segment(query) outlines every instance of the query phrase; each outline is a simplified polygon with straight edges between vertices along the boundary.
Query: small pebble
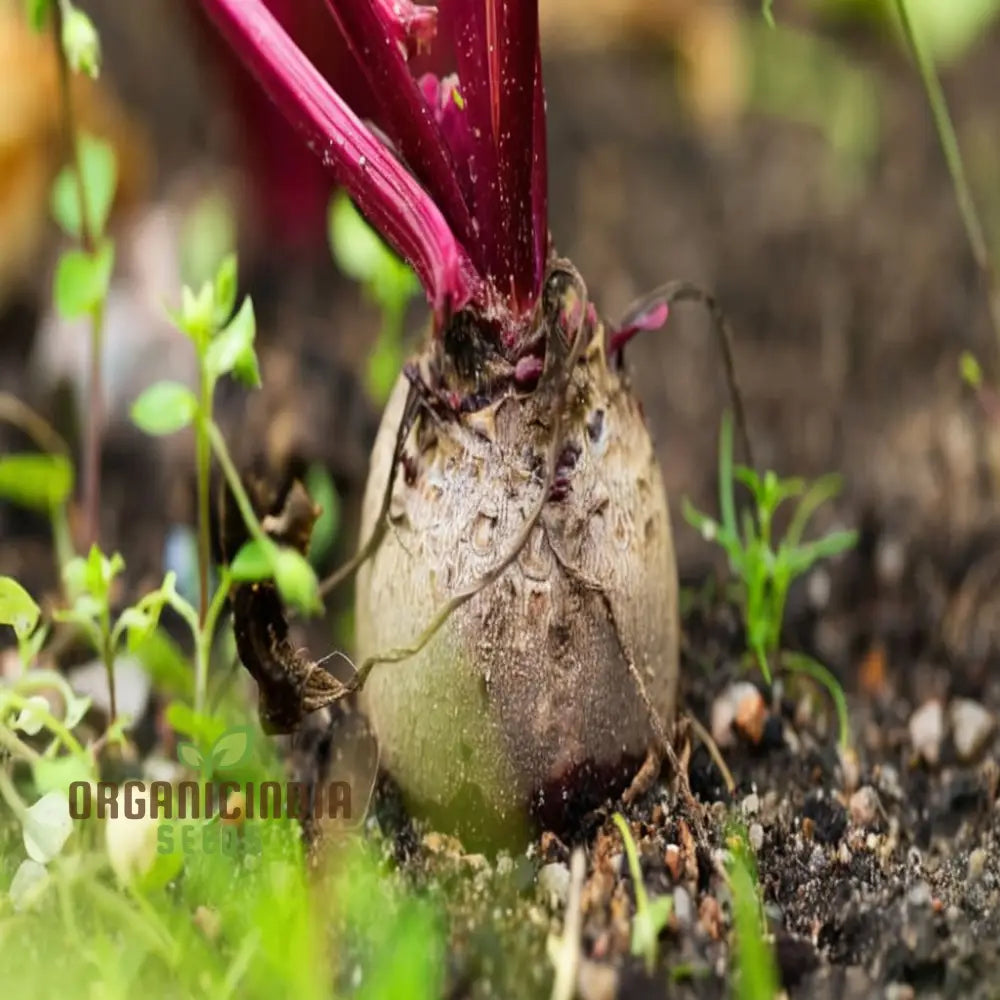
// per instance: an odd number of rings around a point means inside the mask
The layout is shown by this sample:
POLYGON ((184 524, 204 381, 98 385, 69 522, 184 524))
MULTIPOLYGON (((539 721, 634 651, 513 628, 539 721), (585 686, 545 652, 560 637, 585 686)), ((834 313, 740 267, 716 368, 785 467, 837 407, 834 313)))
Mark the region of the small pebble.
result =
POLYGON ((933 699, 926 702, 914 712, 909 721, 909 735, 914 750, 928 765, 936 765, 940 759, 941 746, 944 738, 944 709, 940 700, 933 699))
POLYGON ((960 759, 965 762, 975 759, 983 750, 994 732, 996 723, 992 714, 979 702, 965 698, 956 698, 950 704, 949 715, 955 748, 960 759))
POLYGON ((851 795, 848 808, 852 822, 858 826, 866 827, 874 825, 878 817, 881 807, 878 793, 870 786, 865 785, 851 795))
POLYGON ((984 874, 987 861, 987 852, 982 848, 976 848, 970 853, 968 861, 968 882, 973 883, 978 882, 984 874))
POLYGON ((713 940, 720 940, 722 933, 722 914, 717 900, 712 896, 706 895, 699 906, 699 924, 707 936, 713 940))
POLYGON ((752 823, 748 830, 748 838, 752 848, 755 852, 759 852, 763 846, 764 836, 764 831, 761 823, 752 823))
POLYGON ((755 744, 760 742, 767 717, 767 708, 762 695, 755 685, 745 680, 728 686, 713 702, 711 713, 711 730, 713 739, 720 748, 732 747, 735 743, 734 729, 755 744))
POLYGON ((665 850, 665 864, 671 875, 672 879, 675 883, 680 881, 682 873, 682 862, 680 848, 674 844, 668 844, 665 850))
POLYGON ((824 568, 819 568, 811 573, 808 579, 807 587, 808 597, 814 609, 819 610, 826 608, 830 600, 832 586, 830 574, 824 568))
POLYGON ((543 893, 547 894, 553 904, 557 903, 561 906, 565 906, 569 895, 570 873, 568 866, 561 862, 544 865, 540 870, 538 876, 538 884, 543 893))
POLYGON ((910 889, 907 894, 907 899, 910 905, 917 907, 927 906, 931 903, 933 894, 930 886, 922 880, 915 883, 910 889))
POLYGON ((843 787, 846 792, 853 792, 860 785, 861 767, 857 752, 853 747, 838 747, 838 757, 843 787))
POLYGON ((902 577, 906 567, 906 555, 904 543, 900 539, 884 536, 879 542, 876 548, 876 571, 881 581, 890 586, 898 584, 902 577))
POLYGON ((853 859, 852 854, 846 843, 842 842, 839 847, 837 857, 840 864, 846 867, 850 865, 853 859))
POLYGON ((887 986, 885 996, 887 1000, 912 1000, 915 996, 914 988, 909 983, 892 983, 887 986))
POLYGON ((592 961, 584 958, 580 964, 577 977, 577 993, 581 1000, 613 1000, 618 994, 618 974, 615 968, 609 965, 592 961))
POLYGON ((876 770, 875 783, 879 792, 885 797, 898 802, 903 800, 904 795, 898 771, 892 764, 880 764, 876 770))
POLYGON ((686 928, 690 926, 692 922, 694 914, 693 905, 691 897, 687 890, 682 887, 676 887, 673 893, 673 912, 677 920, 678 924, 681 928, 686 928))
POLYGON ((218 937, 221 927, 221 917, 217 911, 206 906, 200 904, 195 911, 193 918, 194 923, 210 942, 214 942, 218 937))
POLYGON ((751 793, 744 798, 742 802, 741 807, 744 816, 755 816, 759 812, 760 806, 760 801, 757 793, 751 793))
POLYGON ((815 845, 811 854, 808 865, 810 873, 819 875, 828 867, 828 861, 825 852, 821 846, 815 845))

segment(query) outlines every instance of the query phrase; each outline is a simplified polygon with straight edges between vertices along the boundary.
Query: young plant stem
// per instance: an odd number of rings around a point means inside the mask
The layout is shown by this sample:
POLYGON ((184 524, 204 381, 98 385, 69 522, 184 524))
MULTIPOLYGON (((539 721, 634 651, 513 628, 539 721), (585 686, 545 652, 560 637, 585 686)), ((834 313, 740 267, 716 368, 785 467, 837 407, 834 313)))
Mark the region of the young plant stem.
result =
POLYGON ((967 177, 963 158, 949 110, 933 60, 924 48, 915 30, 909 14, 907 0, 893 0, 907 42, 917 66, 928 100, 930 110, 951 178, 958 206, 970 247, 985 284, 990 317, 1000 351, 1000 285, 989 252, 988 245, 967 177))
POLYGON ((99 651, 104 664, 108 680, 110 720, 114 721, 117 717, 116 688, 114 674, 115 655, 111 640, 111 634, 110 611, 106 604, 101 613, 101 619, 99 651))
POLYGON ((843 688, 828 669, 810 656, 800 653, 784 652, 781 657, 782 663, 787 670, 808 676, 827 690, 833 700, 838 718, 839 744, 843 750, 851 749, 851 735, 847 703, 843 688))
POLYGON ((43 452, 70 457, 70 450, 66 442, 50 423, 17 397, 7 392, 0 392, 0 421, 17 428, 30 438, 43 452))
MULTIPOLYGON (((30 438, 45 453, 70 457, 70 450, 64 439, 41 415, 10 393, 0 392, 0 420, 17 428, 30 438)), ((56 556, 56 568, 60 572, 74 554, 67 512, 65 504, 59 504, 50 509, 50 519, 56 556)))
POLYGON ((196 657, 195 712, 200 713, 205 711, 207 703, 208 671, 217 622, 227 599, 231 581, 227 570, 223 570, 218 587, 195 635, 196 657))
MULTIPOLYGON (((83 519, 82 542, 85 549, 97 541, 99 522, 102 409, 103 388, 101 375, 103 343, 104 305, 102 301, 91 312, 91 343, 87 414, 82 474, 83 486, 83 519)), ((62 41, 64 14, 61 2, 52 4, 52 29, 57 63, 62 124, 68 159, 75 177, 80 210, 80 239, 84 250, 92 255, 97 251, 97 244, 86 194, 78 133, 72 96, 71 72, 62 41)))
POLYGON ((209 571, 211 555, 210 546, 210 494, 211 448, 208 429, 212 412, 212 381, 203 364, 200 379, 200 408, 196 426, 196 454, 199 583, 199 625, 204 630, 209 604, 209 571))
POLYGON ((213 421, 207 421, 207 430, 212 450, 223 471, 227 484, 232 492, 238 508, 250 535, 265 551, 269 551, 273 544, 264 531, 254 511, 250 500, 243 487, 237 470, 229 454, 223 436, 213 421))
POLYGON ((0 725, 0 745, 13 756, 33 763, 41 759, 41 755, 21 740, 9 729, 5 726, 0 725))
MULTIPOLYGON (((74 755, 89 760, 87 752, 68 728, 59 720, 49 712, 41 709, 36 705, 32 705, 31 710, 41 721, 45 728, 61 741, 68 751, 74 755)), ((16 692, 5 689, 2 696, 4 703, 8 703, 19 709, 26 708, 29 699, 16 692)))
POLYGON ((19 822, 23 823, 27 817, 28 811, 24 802, 6 771, 3 767, 0 767, 0 795, 5 801, 19 822))
POLYGON ((753 652, 760 670, 766 682, 769 686, 772 682, 772 676, 767 655, 762 647, 758 645, 754 645, 753 652))

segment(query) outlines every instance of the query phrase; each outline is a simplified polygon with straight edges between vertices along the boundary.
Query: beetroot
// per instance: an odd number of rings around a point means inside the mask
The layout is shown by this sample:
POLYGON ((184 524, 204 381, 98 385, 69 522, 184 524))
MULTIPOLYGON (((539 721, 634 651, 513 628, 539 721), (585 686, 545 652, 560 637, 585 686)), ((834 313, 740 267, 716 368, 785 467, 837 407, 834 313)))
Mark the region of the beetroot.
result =
POLYGON ((655 761, 675 709, 678 666, 677 584, 666 496, 640 409, 620 365, 621 350, 634 331, 662 324, 667 306, 655 300, 625 327, 611 331, 601 322, 575 269, 553 253, 547 228, 544 100, 538 44, 537 0, 443 0, 439 8, 418 7, 406 0, 328 0, 328 6, 374 97, 376 130, 368 129, 304 56, 259 0, 201 0, 240 56, 362 210, 415 269, 434 313, 425 344, 400 377, 376 441, 363 511, 362 536, 379 540, 357 578, 357 645, 364 662, 355 682, 380 741, 383 762, 414 805, 460 822, 473 805, 481 821, 517 819, 526 805, 557 814, 571 797, 584 802, 624 790, 647 754, 655 761), (410 66, 431 45, 454 60, 454 75, 414 77, 410 66))

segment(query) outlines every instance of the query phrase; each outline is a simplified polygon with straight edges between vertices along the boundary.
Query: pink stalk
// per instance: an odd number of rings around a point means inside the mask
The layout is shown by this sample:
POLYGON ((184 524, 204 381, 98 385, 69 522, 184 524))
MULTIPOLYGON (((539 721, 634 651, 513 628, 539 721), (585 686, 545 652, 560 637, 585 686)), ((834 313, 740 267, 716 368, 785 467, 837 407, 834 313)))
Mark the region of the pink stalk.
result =
POLYGON ((474 295, 475 271, 435 203, 398 161, 379 142, 309 62, 260 0, 202 0, 203 6, 262 86, 371 221, 415 269, 437 314, 463 307, 474 295))
POLYGON ((436 33, 437 27, 437 11, 434 7, 414 4, 411 0, 374 0, 373 4, 383 24, 391 30, 395 41, 406 58, 418 51, 428 49, 436 33))
POLYGON ((433 111, 424 98, 405 61, 405 48, 400 41, 418 19, 418 10, 434 10, 406 5, 408 10, 393 0, 342 2, 327 0, 327 5, 352 51, 383 114, 380 122, 411 170, 421 180, 457 236, 467 246, 474 245, 474 233, 471 214, 459 187, 453 163, 433 111))

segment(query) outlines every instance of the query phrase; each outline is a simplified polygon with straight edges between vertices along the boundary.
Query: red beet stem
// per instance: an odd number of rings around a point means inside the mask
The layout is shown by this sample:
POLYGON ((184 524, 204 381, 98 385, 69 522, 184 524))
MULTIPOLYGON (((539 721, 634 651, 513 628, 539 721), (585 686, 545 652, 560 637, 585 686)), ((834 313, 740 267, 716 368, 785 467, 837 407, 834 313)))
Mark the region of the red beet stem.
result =
POLYGON ((545 126, 539 53, 537 0, 441 0, 440 31, 455 52, 469 140, 469 168, 473 197, 473 210, 482 243, 477 260, 480 270, 520 313, 531 307, 540 292, 547 249, 545 126))
POLYGON ((417 8, 408 3, 406 10, 392 0, 378 0, 374 3, 326 1, 355 57, 381 110, 380 124, 397 147, 406 163, 431 195, 455 234, 467 247, 476 245, 472 217, 459 186, 453 162, 433 110, 424 98, 406 63, 404 33, 417 17, 417 8))
POLYGON ((438 207, 400 163, 381 144, 320 75, 260 0, 202 0, 203 6, 260 83, 366 215, 415 269, 438 315, 462 307, 472 298, 476 283, 474 269, 438 207))

